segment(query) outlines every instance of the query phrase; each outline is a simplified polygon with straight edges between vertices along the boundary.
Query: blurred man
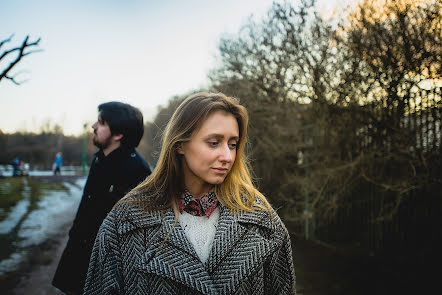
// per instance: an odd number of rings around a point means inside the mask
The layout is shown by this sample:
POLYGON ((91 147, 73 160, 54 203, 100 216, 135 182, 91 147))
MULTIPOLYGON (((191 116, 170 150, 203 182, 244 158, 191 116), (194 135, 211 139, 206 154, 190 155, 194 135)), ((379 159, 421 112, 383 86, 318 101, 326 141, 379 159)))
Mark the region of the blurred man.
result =
POLYGON ((99 113, 97 122, 93 124, 94 135, 93 142, 99 149, 92 162, 82 198, 69 235, 69 239, 61 258, 52 283, 57 288, 68 294, 81 294, 83 289, 91 252, 96 235, 103 220, 114 205, 119 200, 129 191, 146 178, 151 172, 147 163, 135 150, 144 134, 143 116, 139 110, 130 105, 119 102, 108 102, 98 106, 99 113))

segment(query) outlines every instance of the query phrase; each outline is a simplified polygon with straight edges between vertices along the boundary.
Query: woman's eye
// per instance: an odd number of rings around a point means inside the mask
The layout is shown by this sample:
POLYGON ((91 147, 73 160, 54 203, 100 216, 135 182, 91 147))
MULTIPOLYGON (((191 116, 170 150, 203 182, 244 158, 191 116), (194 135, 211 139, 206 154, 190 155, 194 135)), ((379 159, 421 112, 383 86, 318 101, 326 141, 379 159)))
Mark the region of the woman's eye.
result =
POLYGON ((229 148, 231 149, 235 149, 237 147, 237 143, 229 143, 229 148))
POLYGON ((216 147, 218 144, 218 142, 208 142, 209 146, 214 147, 216 147))

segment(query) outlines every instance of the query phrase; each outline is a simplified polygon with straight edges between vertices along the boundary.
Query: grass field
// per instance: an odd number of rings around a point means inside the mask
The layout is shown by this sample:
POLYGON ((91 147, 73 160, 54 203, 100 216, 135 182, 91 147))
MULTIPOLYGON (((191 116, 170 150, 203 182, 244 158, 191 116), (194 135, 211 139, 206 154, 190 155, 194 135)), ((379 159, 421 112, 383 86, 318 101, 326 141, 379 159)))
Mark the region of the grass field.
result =
POLYGON ((5 219, 17 203, 28 198, 30 202, 30 210, 35 209, 36 204, 47 191, 66 191, 67 189, 63 183, 51 182, 43 182, 35 181, 29 177, 9 177, 0 179, 0 222, 5 219))

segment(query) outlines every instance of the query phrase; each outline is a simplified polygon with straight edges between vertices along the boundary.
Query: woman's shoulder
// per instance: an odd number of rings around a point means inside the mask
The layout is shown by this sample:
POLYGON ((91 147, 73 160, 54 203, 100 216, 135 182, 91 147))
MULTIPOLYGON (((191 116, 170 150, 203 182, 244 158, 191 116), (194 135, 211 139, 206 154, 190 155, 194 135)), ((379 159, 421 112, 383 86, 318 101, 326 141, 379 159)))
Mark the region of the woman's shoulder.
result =
POLYGON ((147 209, 148 204, 150 197, 141 195, 131 195, 127 195, 117 203, 109 213, 106 219, 114 224, 120 234, 134 229, 139 228, 153 224, 156 224, 161 221, 161 217, 162 211, 156 210, 151 210, 147 209))
POLYGON ((128 220, 132 216, 134 211, 138 211, 138 210, 135 203, 127 202, 126 201, 122 199, 114 205, 114 206, 111 210, 107 215, 102 224, 102 228, 104 224, 114 227, 119 225, 122 221, 128 220))
POLYGON ((285 226, 283 222, 279 216, 276 210, 270 205, 268 201, 263 199, 259 196, 257 196, 252 207, 252 211, 242 211, 238 214, 240 222, 250 223, 255 224, 259 226, 264 227, 272 231, 285 232, 286 230, 285 226))
POLYGON ((117 202, 111 211, 115 217, 120 217, 129 216, 132 214, 137 213, 141 210, 142 211, 149 211, 144 209, 154 202, 155 197, 145 193, 140 192, 133 190, 128 193, 121 199, 117 202))

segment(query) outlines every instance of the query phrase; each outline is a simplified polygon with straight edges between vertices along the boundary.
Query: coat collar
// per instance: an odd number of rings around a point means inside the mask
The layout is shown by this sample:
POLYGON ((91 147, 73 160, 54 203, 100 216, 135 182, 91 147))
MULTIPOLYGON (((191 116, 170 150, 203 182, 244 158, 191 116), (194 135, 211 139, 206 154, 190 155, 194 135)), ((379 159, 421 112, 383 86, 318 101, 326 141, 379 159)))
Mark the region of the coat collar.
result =
MULTIPOLYGON (((132 230, 154 226, 161 225, 169 230, 174 222, 174 211, 170 208, 165 211, 155 211, 148 213, 134 205, 128 205, 121 211, 125 212, 124 216, 119 218, 118 229, 118 234, 124 234, 132 230)), ((224 223, 237 224, 245 224, 254 225, 271 231, 275 230, 275 223, 269 215, 268 210, 256 210, 252 212, 242 211, 236 211, 232 212, 226 207, 223 204, 219 203, 220 213, 220 218, 219 225, 224 225, 224 223)))
POLYGON ((213 294, 214 292, 231 293, 239 287, 240 283, 255 271, 275 249, 276 243, 270 238, 275 230, 275 225, 267 211, 259 210, 252 212, 232 212, 220 203, 220 216, 212 248, 207 263, 203 265, 178 222, 173 229, 174 219, 174 212, 170 209, 164 212, 156 212, 148 214, 135 207, 131 207, 127 218, 119 223, 118 232, 122 234, 142 228, 156 227, 155 233, 145 252, 138 261, 137 268, 148 273, 152 273, 179 282, 204 294, 213 294))
POLYGON ((96 164, 111 163, 117 162, 117 163, 124 159, 127 159, 130 154, 134 154, 135 153, 135 149, 134 148, 128 149, 121 146, 110 152, 106 157, 104 154, 102 149, 101 151, 101 149, 94 154, 95 156, 95 160, 96 164))

